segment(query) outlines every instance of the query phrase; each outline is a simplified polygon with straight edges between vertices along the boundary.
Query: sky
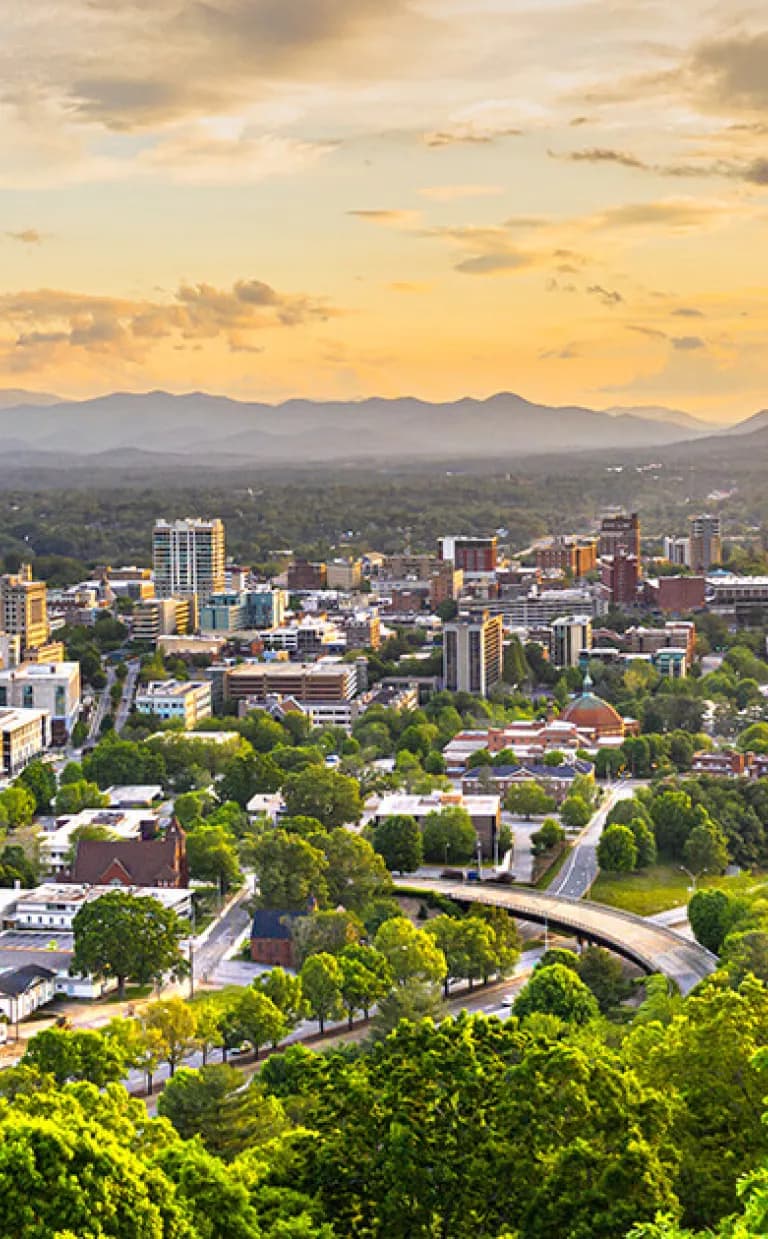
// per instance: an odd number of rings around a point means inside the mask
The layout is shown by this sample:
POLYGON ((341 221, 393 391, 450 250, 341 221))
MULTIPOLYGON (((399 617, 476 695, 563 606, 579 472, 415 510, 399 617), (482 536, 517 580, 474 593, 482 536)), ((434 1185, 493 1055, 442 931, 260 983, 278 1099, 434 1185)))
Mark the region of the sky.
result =
POLYGON ((735 420, 768 405, 768 16, 765 5, 726 0, 212 0, 0 0, 0 385, 82 398, 110 390, 209 390, 257 400, 413 395, 444 401, 511 390, 539 402, 597 407, 668 405, 714 420, 735 420))

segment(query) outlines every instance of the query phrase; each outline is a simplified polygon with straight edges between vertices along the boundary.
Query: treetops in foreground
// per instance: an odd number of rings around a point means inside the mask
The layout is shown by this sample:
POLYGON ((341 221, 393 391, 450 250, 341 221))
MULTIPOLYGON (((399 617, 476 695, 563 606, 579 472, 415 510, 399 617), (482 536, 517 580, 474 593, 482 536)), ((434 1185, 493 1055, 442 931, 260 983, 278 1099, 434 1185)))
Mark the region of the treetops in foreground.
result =
MULTIPOLYGON (((764 1233, 768 1134, 760 1116, 768 1082, 768 990, 751 976, 735 987, 719 973, 682 1001, 661 977, 652 979, 630 1025, 606 1024, 582 976, 588 965, 555 951, 537 971, 508 1022, 464 1013, 454 1020, 401 1022, 388 1036, 320 1054, 298 1045, 270 1057, 251 1083, 219 1062, 195 1071, 179 1066, 153 1119, 113 1081, 132 1036, 117 1024, 104 1032, 40 1033, 21 1066, 0 1073, 0 1233, 23 1239, 118 1237, 122 1239, 435 1239, 588 1239, 687 1239, 711 1227, 724 1239, 764 1233)), ((172 999, 144 1021, 168 1050, 211 1036, 188 1005, 172 999)))

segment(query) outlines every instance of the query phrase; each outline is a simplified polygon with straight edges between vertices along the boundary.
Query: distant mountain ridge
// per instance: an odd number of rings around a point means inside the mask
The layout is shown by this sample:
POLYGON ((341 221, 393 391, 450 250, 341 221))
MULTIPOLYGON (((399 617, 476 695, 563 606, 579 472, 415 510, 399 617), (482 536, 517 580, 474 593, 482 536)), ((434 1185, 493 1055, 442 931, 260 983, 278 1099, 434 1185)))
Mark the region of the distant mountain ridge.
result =
POLYGON ((7 406, 0 391, 0 457, 12 461, 59 453, 64 464, 75 459, 110 461, 117 467, 128 453, 140 453, 150 467, 155 456, 209 464, 329 463, 336 460, 451 459, 639 448, 654 448, 701 439, 723 431, 679 411, 656 408, 596 410, 576 405, 554 407, 531 402, 512 392, 501 392, 482 400, 466 397, 448 403, 433 403, 410 397, 388 399, 373 397, 357 401, 315 401, 295 398, 277 405, 240 401, 203 392, 178 394, 156 391, 144 393, 117 392, 84 401, 62 401, 47 396, 17 404, 7 406))

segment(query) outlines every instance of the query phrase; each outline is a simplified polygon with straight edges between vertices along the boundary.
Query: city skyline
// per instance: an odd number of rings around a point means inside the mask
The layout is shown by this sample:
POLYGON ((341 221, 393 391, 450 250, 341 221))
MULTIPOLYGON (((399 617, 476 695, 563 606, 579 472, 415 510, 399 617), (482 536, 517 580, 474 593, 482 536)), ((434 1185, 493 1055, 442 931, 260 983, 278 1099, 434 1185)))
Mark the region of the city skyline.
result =
POLYGON ((277 401, 296 395, 324 399, 411 394, 438 401, 511 389, 548 404, 671 405, 713 420, 737 420, 765 405, 764 243, 768 165, 765 155, 768 31, 761 9, 747 3, 726 14, 703 0, 597 3, 593 0, 398 0, 383 11, 368 0, 304 0, 300 15, 288 2, 223 0, 201 5, 135 0, 114 10, 100 0, 44 1, 6 14, 3 66, 0 354, 4 385, 85 398, 112 389, 215 390, 242 399, 277 401))

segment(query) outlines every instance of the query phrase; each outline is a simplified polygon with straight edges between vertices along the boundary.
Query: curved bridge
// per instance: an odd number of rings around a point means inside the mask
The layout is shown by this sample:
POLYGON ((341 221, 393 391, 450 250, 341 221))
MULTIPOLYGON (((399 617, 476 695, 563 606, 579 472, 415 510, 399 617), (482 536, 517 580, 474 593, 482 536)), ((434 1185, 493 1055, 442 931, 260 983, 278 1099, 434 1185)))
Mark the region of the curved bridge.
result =
POLYGON ((458 902, 483 904, 503 908, 516 917, 564 930, 578 937, 604 946, 631 960, 647 971, 662 973, 675 982, 684 995, 719 966, 717 957, 700 945, 639 916, 593 902, 550 895, 546 892, 499 885, 489 882, 456 882, 447 880, 395 878, 395 885, 423 891, 439 893, 458 902))

